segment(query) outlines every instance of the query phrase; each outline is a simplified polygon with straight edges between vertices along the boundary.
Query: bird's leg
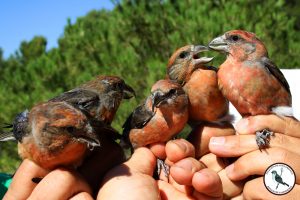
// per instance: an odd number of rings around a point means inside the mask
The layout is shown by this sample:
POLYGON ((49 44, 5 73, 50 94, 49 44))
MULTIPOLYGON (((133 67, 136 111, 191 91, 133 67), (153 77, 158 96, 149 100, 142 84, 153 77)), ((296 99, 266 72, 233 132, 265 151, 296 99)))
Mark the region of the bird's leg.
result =
POLYGON ((271 131, 267 129, 262 129, 264 130, 258 131, 256 133, 256 142, 258 146, 260 151, 261 151, 261 149, 267 148, 269 145, 270 141, 270 137, 274 135, 275 134, 271 131))
POLYGON ((157 159, 157 174, 160 175, 160 173, 162 170, 166 178, 167 177, 168 179, 170 172, 170 167, 162 160, 158 158, 157 159))

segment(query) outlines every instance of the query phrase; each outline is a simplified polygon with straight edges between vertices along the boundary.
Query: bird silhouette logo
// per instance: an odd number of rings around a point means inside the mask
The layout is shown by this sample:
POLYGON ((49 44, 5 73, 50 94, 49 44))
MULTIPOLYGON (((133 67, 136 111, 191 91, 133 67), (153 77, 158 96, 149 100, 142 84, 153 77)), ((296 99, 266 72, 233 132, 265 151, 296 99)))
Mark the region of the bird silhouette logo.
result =
POLYGON ((283 163, 276 163, 272 165, 266 170, 266 171, 264 175, 264 183, 269 192, 276 195, 282 195, 286 194, 292 190, 295 184, 296 177, 295 174, 294 170, 288 165, 283 163))

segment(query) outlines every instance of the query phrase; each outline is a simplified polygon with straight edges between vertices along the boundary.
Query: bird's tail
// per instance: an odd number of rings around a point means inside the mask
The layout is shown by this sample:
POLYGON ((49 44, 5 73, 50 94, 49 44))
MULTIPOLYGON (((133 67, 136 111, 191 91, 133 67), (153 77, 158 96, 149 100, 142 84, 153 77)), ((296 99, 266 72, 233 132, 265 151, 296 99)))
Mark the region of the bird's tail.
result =
POLYGON ((15 140, 17 139, 15 138, 13 132, 3 132, 1 133, 0 134, 0 142, 8 141, 15 140))
POLYGON ((289 185, 287 183, 283 182, 283 185, 285 185, 289 187, 289 185))
POLYGON ((272 110, 272 112, 280 116, 294 117, 293 116, 293 108, 289 106, 276 106, 278 107, 273 107, 272 110))
POLYGON ((2 127, 2 128, 7 129, 11 129, 10 131, 6 132, 0 132, 0 142, 15 140, 16 140, 15 136, 14 136, 12 128, 14 127, 12 126, 14 125, 5 123, 2 127))

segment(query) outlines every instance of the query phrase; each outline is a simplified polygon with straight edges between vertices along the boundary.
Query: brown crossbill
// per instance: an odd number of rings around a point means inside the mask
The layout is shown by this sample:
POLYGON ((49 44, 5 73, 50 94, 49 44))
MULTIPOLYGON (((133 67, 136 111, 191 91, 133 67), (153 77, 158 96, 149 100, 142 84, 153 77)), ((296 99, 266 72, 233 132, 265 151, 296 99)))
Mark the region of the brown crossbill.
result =
POLYGON ((129 99, 135 95, 135 91, 120 78, 116 76, 99 76, 94 79, 88 82, 83 84, 76 88, 62 94, 48 101, 65 101, 77 108, 81 110, 87 115, 95 120, 103 122, 110 125, 123 98, 124 99, 129 99))
MULTIPOLYGON (((252 115, 267 114, 274 113, 278 115, 289 116, 293 116, 292 109, 292 100, 289 85, 284 76, 277 66, 269 59, 267 50, 263 42, 257 38, 255 34, 241 30, 232 30, 214 39, 209 43, 209 47, 212 49, 227 55, 226 60, 220 66, 218 72, 218 84, 223 94, 235 107, 243 117, 252 115)), ((267 146, 269 142, 269 138, 272 133, 265 130, 261 132, 257 132, 257 143, 260 148, 267 146)))
POLYGON ((25 111, 17 115, 12 125, 8 126, 12 128, 11 132, 0 135, 0 141, 3 141, 15 138, 19 143, 19 153, 22 158, 29 158, 41 166, 48 169, 52 169, 58 166, 76 167, 80 165, 88 149, 92 149, 99 146, 101 141, 112 141, 120 136, 110 125, 119 106, 123 98, 126 99, 131 98, 134 94, 133 89, 124 82, 121 78, 114 76, 98 76, 97 78, 82 85, 74 89, 64 93, 44 103, 34 106, 30 112, 25 111), (76 139, 76 135, 72 134, 72 130, 81 135, 76 139), (63 144, 72 144, 65 148, 63 144), (72 142, 77 140, 77 143, 72 142))

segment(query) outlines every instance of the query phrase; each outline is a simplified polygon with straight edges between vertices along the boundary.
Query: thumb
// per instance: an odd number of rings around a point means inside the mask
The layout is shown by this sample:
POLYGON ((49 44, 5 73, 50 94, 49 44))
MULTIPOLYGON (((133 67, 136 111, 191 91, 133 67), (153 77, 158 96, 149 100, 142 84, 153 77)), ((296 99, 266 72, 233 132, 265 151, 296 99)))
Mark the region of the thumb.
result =
POLYGON ((135 172, 136 172, 149 175, 152 176, 153 173, 156 166, 156 158, 152 152, 147 148, 143 147, 142 147, 135 150, 131 158, 126 162, 123 164, 125 165, 131 170, 135 172))

